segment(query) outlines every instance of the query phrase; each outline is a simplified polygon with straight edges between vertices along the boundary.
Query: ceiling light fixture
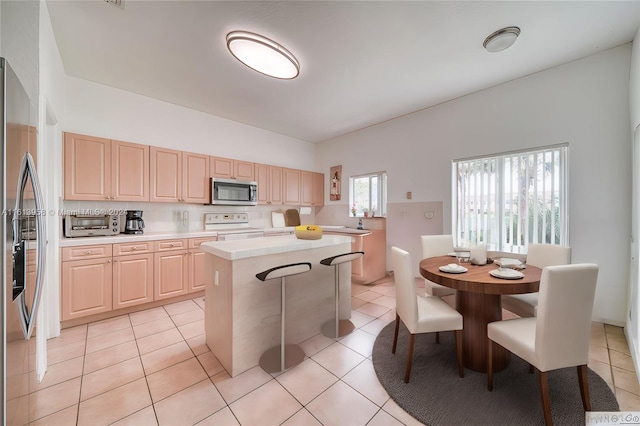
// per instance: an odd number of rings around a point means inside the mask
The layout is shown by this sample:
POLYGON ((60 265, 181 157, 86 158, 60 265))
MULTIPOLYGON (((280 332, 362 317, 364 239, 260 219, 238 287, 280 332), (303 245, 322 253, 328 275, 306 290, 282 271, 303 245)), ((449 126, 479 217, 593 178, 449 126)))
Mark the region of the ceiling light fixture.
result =
POLYGON ((227 42, 227 46, 231 54, 245 65, 260 73, 276 78, 283 79, 293 79, 299 75, 300 65, 294 55, 281 45, 261 35, 244 31, 234 31, 227 34, 226 38, 227 42))
POLYGON ((510 26, 501 29, 489 35, 484 41, 483 45, 486 50, 490 52, 499 52, 504 50, 510 47, 514 44, 520 33, 520 28, 514 26, 510 26))

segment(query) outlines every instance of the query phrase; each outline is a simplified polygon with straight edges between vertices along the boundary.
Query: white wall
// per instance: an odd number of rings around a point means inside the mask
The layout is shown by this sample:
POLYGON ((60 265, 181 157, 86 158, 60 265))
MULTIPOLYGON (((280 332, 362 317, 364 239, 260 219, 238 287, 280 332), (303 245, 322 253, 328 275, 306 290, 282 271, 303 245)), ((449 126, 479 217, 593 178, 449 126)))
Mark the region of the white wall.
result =
POLYGON ((73 77, 67 77, 66 98, 65 131, 73 132, 127 141, 244 160, 307 170, 314 170, 314 145, 306 142, 229 120, 106 86, 73 77))
MULTIPOLYGON (((444 201, 444 233, 451 233, 451 163, 453 159, 568 142, 570 167, 570 243, 573 249, 573 262, 597 262, 601 267, 593 319, 624 326, 627 294, 630 222, 631 160, 629 109, 629 73, 631 45, 627 45, 522 78, 322 143, 317 148, 318 167, 324 171, 335 165, 342 164, 343 182, 347 182, 350 175, 382 170, 387 170, 389 203, 403 203, 407 191, 413 191, 413 202, 444 201)), ((420 252, 411 252, 416 264, 420 256, 420 252)), ((403 241, 404 246, 417 246, 411 241, 403 241)))
POLYGON ((630 104, 631 126, 634 130, 640 123, 640 27, 634 38, 634 42, 632 46, 632 53, 630 71, 630 104))

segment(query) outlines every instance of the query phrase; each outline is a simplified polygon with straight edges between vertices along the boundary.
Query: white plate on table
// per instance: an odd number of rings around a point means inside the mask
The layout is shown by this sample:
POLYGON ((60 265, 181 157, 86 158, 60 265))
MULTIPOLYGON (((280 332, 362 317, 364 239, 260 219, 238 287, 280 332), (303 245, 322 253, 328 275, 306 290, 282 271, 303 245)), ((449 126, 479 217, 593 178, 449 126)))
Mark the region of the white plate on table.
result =
POLYGON ((520 279, 524 277, 524 274, 516 270, 509 268, 500 268, 489 271, 490 275, 491 275, 497 278, 506 279, 520 279))
POLYGON ((448 273, 462 273, 467 272, 467 268, 464 267, 456 264, 447 264, 449 265, 440 266, 439 269, 440 271, 448 273))

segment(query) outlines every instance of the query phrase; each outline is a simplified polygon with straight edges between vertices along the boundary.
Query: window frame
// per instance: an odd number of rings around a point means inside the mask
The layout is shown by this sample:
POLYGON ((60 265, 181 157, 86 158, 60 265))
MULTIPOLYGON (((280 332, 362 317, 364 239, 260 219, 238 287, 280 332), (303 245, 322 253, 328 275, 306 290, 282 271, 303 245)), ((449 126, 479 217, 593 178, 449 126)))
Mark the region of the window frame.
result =
POLYGON ((364 217, 364 212, 361 208, 357 208, 355 216, 352 213, 353 208, 356 204, 355 195, 355 189, 354 187, 356 179, 369 178, 369 191, 368 212, 370 212, 372 208, 372 190, 371 180, 374 178, 378 178, 377 191, 376 195, 378 202, 373 208, 375 208, 375 217, 386 217, 387 213, 387 175, 386 171, 377 171, 379 172, 374 172, 355 175, 349 177, 349 195, 348 214, 350 217, 364 217))
MULTIPOLYGON (((559 144, 452 160, 452 204, 451 209, 454 244, 459 247, 477 244, 487 244, 489 250, 520 253, 525 254, 529 243, 543 243, 559 245, 569 245, 569 143, 559 144), (517 159, 527 158, 528 155, 533 161, 533 166, 526 166, 525 180, 531 182, 526 187, 527 195, 532 194, 539 200, 541 195, 546 202, 546 191, 550 192, 550 200, 554 203, 548 211, 553 212, 557 210, 559 223, 555 223, 555 214, 551 215, 549 222, 551 230, 557 225, 560 241, 546 241, 546 233, 538 228, 540 220, 534 219, 532 224, 529 219, 538 217, 542 214, 542 225, 547 226, 547 213, 539 211, 538 203, 531 203, 528 197, 524 199, 524 210, 521 199, 518 199, 518 208, 527 212, 527 221, 523 231, 517 230, 516 236, 525 240, 523 244, 508 244, 509 238, 513 241, 513 234, 508 235, 506 223, 510 222, 515 227, 513 212, 507 217, 506 205, 509 195, 513 197, 514 188, 507 180, 513 169, 506 173, 505 164, 517 159), (475 178, 485 179, 485 173, 490 180, 492 172, 495 180, 492 184, 480 183, 480 200, 483 205, 478 215, 483 216, 482 227, 474 228, 475 238, 470 238, 471 230, 463 237, 464 232, 461 225, 464 219, 459 210, 458 164, 469 163, 483 164, 483 171, 473 171, 475 178), (551 164, 557 163, 558 173, 550 172, 551 179, 557 179, 558 188, 546 188, 546 175, 542 179, 542 191, 538 187, 539 180, 529 176, 529 167, 533 170, 539 167, 546 171, 547 160, 545 154, 552 153, 551 164), (494 171, 486 172, 486 164, 491 161, 495 162, 494 171), (545 241, 539 241, 538 232, 542 232, 545 241), (483 192, 491 193, 488 189, 494 189, 493 198, 483 192), (486 234, 497 232, 497 237, 492 235, 487 239, 486 234), (484 206, 493 204, 494 211, 484 206), (492 212, 494 217, 491 221, 487 218, 492 212), (539 155, 543 155, 541 165, 538 159, 539 155), (555 203, 553 197, 556 189, 557 193, 555 203), (557 152, 558 158, 552 157, 557 152), (533 231, 528 230, 533 225, 533 231), (530 191, 530 184, 534 189, 530 191)), ((516 225, 523 225, 519 218, 516 225)))

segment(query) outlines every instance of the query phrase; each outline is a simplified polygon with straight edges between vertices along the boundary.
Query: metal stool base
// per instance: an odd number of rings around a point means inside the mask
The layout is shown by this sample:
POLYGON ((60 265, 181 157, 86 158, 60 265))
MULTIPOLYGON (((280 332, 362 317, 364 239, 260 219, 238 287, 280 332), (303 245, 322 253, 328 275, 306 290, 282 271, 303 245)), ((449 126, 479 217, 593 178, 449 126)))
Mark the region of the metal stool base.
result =
POLYGON ((262 369, 268 373, 276 373, 293 367, 301 363, 304 359, 306 355, 299 345, 295 344, 285 344, 285 366, 284 370, 281 369, 281 346, 279 345, 271 348, 264 352, 260 358, 259 364, 262 369))
POLYGON ((349 320, 339 320, 338 333, 336 337, 336 324, 334 318, 324 323, 321 327, 322 334, 327 337, 334 338, 342 337, 347 335, 351 333, 355 329, 355 325, 349 320))

